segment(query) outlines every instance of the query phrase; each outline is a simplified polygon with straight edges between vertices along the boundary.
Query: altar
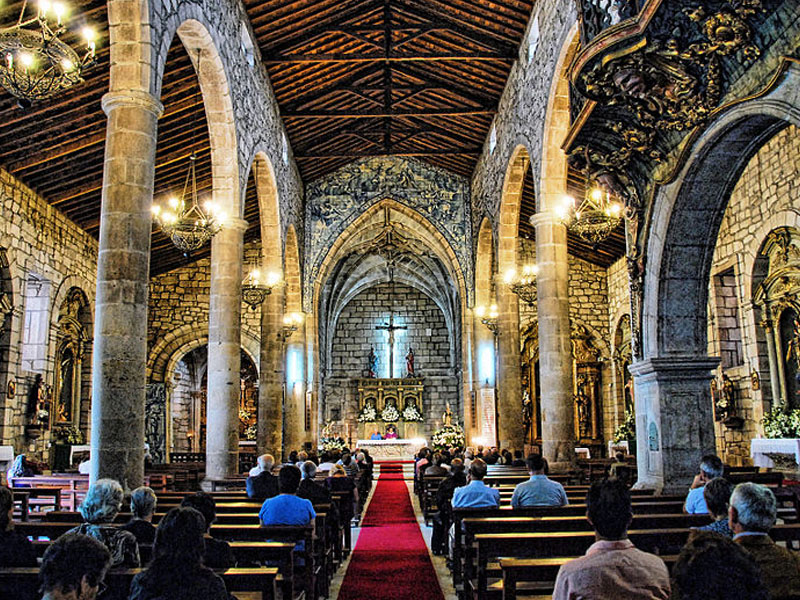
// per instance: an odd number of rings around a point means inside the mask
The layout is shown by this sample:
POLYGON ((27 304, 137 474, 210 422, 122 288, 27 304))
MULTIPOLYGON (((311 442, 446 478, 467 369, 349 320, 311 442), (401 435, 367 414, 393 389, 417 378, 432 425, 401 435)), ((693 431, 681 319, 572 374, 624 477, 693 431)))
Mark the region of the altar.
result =
POLYGON ((364 448, 368 450, 372 458, 377 462, 384 462, 402 460, 406 461, 412 460, 414 456, 422 447, 426 446, 426 440, 422 438, 416 438, 414 439, 363 440, 358 440, 358 448, 364 448))

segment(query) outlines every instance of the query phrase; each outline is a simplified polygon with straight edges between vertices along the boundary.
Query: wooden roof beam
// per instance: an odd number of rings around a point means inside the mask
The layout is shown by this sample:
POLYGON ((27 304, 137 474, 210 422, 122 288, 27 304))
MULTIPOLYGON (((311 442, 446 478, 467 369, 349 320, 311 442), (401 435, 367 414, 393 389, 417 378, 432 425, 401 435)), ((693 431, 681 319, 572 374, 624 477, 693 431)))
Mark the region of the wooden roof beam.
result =
POLYGON ((388 56, 377 54, 347 54, 273 55, 269 58, 262 61, 265 65, 288 64, 338 63, 364 63, 381 61, 390 63, 423 61, 428 62, 452 61, 491 62, 512 62, 517 59, 517 52, 509 53, 473 53, 461 53, 417 54, 401 55, 393 54, 388 56))
POLYGON ((290 119, 353 119, 376 118, 409 117, 451 117, 481 115, 494 115, 497 110, 481 109, 473 109, 422 110, 405 111, 401 110, 394 110, 387 112, 380 112, 360 113, 345 111, 326 111, 288 112, 282 113, 283 118, 290 119))

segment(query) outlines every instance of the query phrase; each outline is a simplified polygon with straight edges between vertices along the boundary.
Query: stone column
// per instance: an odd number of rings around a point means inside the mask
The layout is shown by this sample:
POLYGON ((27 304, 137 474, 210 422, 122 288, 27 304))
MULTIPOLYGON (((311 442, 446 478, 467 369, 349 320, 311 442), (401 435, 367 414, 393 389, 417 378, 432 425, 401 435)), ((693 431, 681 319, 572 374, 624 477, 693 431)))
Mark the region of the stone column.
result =
POLYGON ((308 437, 305 430, 305 322, 298 325, 297 331, 293 332, 286 342, 285 358, 286 364, 286 389, 284 410, 286 414, 284 449, 287 454, 292 450, 300 450, 303 443, 308 437))
POLYGON ((259 453, 269 453, 279 457, 281 451, 283 430, 282 426, 283 420, 282 408, 283 400, 283 344, 280 335, 282 321, 283 291, 279 289, 269 295, 261 307, 261 333, 259 390, 257 447, 259 453))
POLYGON ((229 219, 225 226, 212 240, 209 322, 206 462, 206 478, 211 479, 222 479, 238 473, 238 411, 240 396, 241 339, 241 292, 243 249, 243 234, 248 224, 243 219, 229 219))
POLYGON ((148 291, 155 153, 157 136, 157 120, 163 110, 161 103, 148 93, 132 90, 105 94, 101 104, 108 118, 104 164, 97 279, 92 378, 91 479, 110 478, 117 480, 128 490, 141 485, 144 473, 145 387, 148 291))
POLYGON ((719 365, 719 358, 678 356, 666 358, 653 358, 636 362, 629 369, 634 377, 638 476, 637 488, 653 488, 662 493, 685 493, 693 478, 703 455, 715 452, 715 433, 710 392, 711 371, 719 365))
MULTIPOLYGON (((482 318, 473 312, 474 366, 474 381, 472 393, 475 394, 475 415, 474 419, 475 427, 471 429, 473 437, 484 437, 482 426, 483 416, 481 412, 481 390, 488 388, 496 389, 497 369, 497 350, 495 336, 482 322, 482 318)), ((491 443, 495 440, 485 440, 485 442, 491 443)))
POLYGON ((536 256, 538 268, 537 282, 538 296, 537 309, 538 317, 543 455, 550 461, 551 470, 568 470, 574 463, 575 432, 572 383, 573 365, 570 331, 569 304, 569 272, 566 228, 551 212, 537 213, 532 220, 536 230, 536 256))
POLYGON ((496 289, 498 311, 497 362, 496 386, 497 408, 497 432, 499 445, 504 448, 522 449, 524 441, 524 429, 521 418, 522 414, 519 321, 519 299, 501 279, 498 275, 496 289))
POLYGON ((773 339, 773 349, 776 359, 775 364, 777 365, 778 385, 773 392, 773 398, 782 406, 787 406, 788 400, 788 395, 786 383, 785 365, 783 358, 785 356, 780 331, 780 318, 778 313, 773 318, 773 325, 771 331, 773 339))

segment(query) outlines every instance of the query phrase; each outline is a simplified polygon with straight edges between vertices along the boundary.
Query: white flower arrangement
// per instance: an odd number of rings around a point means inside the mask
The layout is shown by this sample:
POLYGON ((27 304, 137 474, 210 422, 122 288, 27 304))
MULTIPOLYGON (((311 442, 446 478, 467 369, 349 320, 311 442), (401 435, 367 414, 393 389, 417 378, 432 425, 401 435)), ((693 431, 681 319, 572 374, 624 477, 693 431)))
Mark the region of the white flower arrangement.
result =
POLYGON ((358 422, 373 422, 378 420, 378 415, 375 406, 371 404, 366 404, 361 410, 357 418, 358 422))
POLYGON ((412 403, 405 406, 402 412, 402 417, 404 421, 409 422, 420 422, 423 420, 422 415, 416 405, 412 403))
POLYGON ((452 447, 459 448, 463 448, 465 444, 465 438, 463 430, 459 425, 445 425, 434 432, 431 439, 432 445, 435 450, 444 450, 452 447))
POLYGON ((332 437, 328 438, 322 438, 319 445, 322 450, 328 452, 336 450, 342 451, 348 448, 346 441, 340 437, 332 437))
POLYGON ((397 408, 392 404, 386 405, 381 414, 382 420, 386 422, 395 422, 399 420, 400 414, 397 408))

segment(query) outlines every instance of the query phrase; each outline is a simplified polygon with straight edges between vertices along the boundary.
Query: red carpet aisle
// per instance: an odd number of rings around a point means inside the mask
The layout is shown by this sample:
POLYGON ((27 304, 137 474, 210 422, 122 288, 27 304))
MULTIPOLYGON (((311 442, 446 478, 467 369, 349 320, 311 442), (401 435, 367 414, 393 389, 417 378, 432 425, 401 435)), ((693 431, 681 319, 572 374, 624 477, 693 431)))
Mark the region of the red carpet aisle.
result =
POLYGON ((401 464, 384 463, 372 499, 362 520, 361 530, 338 596, 338 600, 374 600, 381 598, 388 600, 443 600, 444 597, 413 511, 407 487, 404 481, 401 464))

